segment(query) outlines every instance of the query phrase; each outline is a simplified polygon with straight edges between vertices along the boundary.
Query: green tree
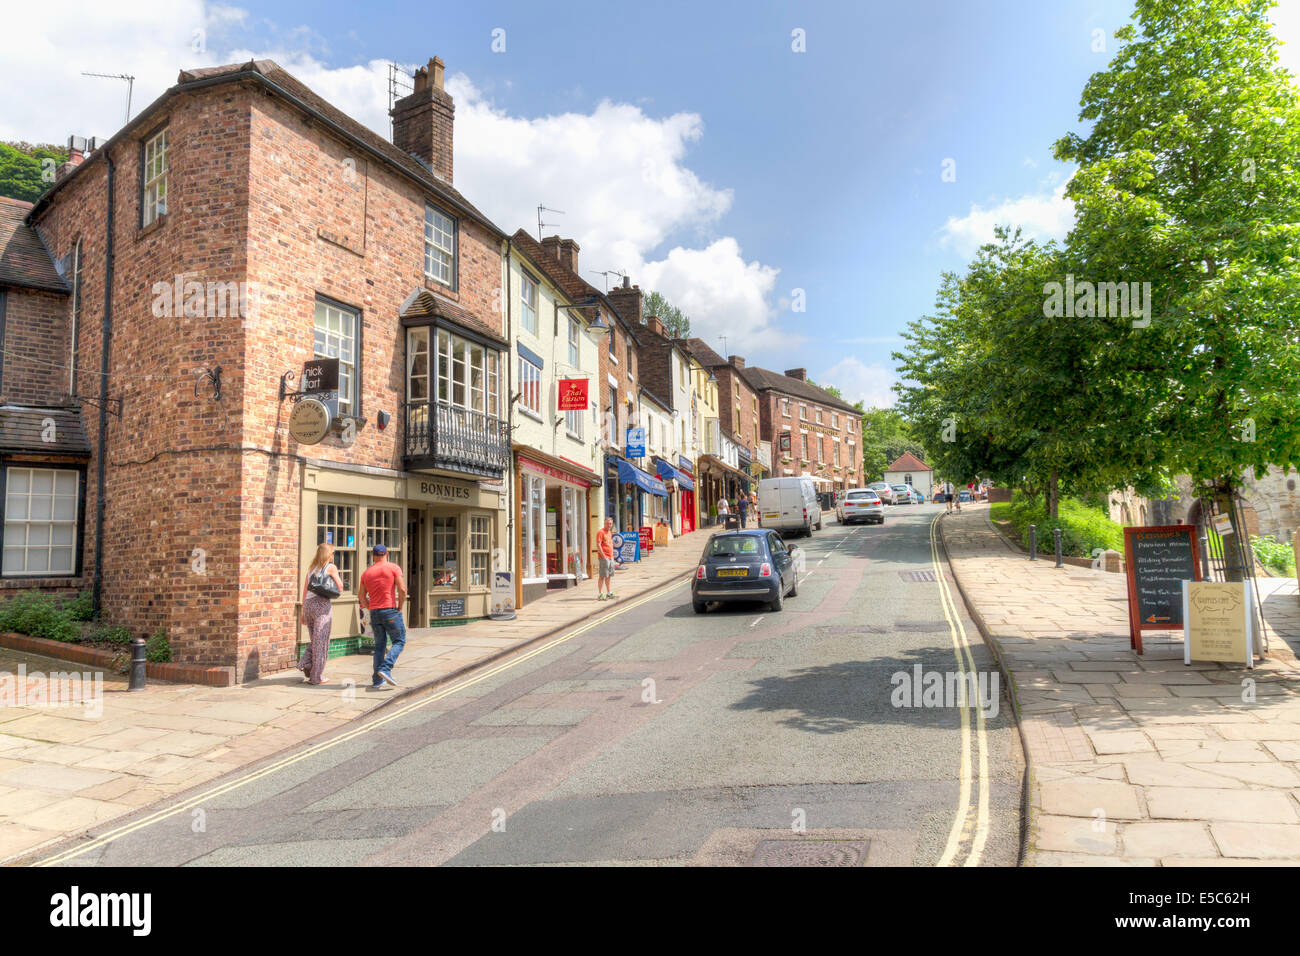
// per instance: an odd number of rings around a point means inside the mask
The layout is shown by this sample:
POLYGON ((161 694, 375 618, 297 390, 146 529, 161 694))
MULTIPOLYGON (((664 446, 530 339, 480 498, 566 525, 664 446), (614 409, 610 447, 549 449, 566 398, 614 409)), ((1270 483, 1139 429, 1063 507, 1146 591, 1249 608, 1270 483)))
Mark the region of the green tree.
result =
POLYGON ((35 146, 25 143, 0 143, 0 196, 31 202, 35 202, 53 182, 52 172, 67 159, 67 152, 51 145, 35 146))
POLYGON ((650 291, 645 296, 643 303, 643 316, 657 316, 665 327, 665 332, 669 338, 687 338, 690 334, 690 318, 680 309, 669 302, 666 298, 656 291, 650 291))
POLYGON ((1226 511, 1246 468, 1295 467, 1300 449, 1300 340, 1295 319, 1300 303, 1297 260, 1300 249, 1300 112, 1295 81, 1280 65, 1268 17, 1271 0, 1136 0, 1135 23, 1115 33, 1125 43, 1107 69, 1092 76, 1083 92, 1080 119, 1090 125, 1087 133, 1067 135, 1056 143, 1056 157, 1080 164, 1067 190, 1077 209, 1068 246, 1091 280, 1149 282, 1155 302, 1148 325, 1111 316, 1087 320, 1104 331, 1105 362, 1095 368, 1112 403, 1150 410, 1145 433, 1133 435, 1170 469, 1210 485, 1226 511))

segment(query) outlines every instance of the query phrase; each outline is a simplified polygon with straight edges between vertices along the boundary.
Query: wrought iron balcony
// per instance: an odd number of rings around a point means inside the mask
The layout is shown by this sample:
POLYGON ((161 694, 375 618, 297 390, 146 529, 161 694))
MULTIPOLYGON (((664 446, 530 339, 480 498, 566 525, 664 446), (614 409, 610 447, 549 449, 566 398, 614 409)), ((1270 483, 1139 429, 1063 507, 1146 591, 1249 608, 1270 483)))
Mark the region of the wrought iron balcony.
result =
POLYGON ((498 418, 441 402, 409 402, 404 404, 404 447, 405 467, 409 470, 432 468, 460 471, 489 478, 501 478, 509 468, 511 449, 509 428, 506 422, 498 418))

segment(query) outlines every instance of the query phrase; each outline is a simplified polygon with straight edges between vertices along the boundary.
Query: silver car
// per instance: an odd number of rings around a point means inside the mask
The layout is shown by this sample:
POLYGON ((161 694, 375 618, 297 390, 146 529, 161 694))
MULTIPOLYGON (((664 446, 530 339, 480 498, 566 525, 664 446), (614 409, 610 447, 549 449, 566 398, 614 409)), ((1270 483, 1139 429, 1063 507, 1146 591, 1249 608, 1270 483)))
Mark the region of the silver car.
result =
POLYGON ((871 523, 884 524, 884 508, 881 499, 872 489, 865 488, 847 489, 836 505, 837 518, 840 524, 851 524, 861 521, 871 523))
POLYGON ((904 484, 899 484, 891 486, 895 496, 894 504, 909 504, 913 503, 913 499, 911 486, 904 484))

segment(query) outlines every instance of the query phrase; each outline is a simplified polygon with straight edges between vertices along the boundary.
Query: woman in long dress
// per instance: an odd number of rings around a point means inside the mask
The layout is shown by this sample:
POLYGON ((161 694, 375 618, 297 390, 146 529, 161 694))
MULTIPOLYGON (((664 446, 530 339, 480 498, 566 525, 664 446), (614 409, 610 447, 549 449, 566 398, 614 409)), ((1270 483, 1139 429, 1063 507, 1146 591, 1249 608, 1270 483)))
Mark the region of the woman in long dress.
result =
POLYGON ((309 644, 297 666, 305 673, 308 684, 317 685, 325 683, 323 672, 328 658, 329 641, 332 624, 332 603, 330 599, 311 592, 309 586, 312 576, 323 568, 342 593, 343 583, 337 568, 332 561, 334 549, 332 544, 322 542, 319 546, 307 573, 304 583, 302 603, 302 624, 309 628, 309 644))

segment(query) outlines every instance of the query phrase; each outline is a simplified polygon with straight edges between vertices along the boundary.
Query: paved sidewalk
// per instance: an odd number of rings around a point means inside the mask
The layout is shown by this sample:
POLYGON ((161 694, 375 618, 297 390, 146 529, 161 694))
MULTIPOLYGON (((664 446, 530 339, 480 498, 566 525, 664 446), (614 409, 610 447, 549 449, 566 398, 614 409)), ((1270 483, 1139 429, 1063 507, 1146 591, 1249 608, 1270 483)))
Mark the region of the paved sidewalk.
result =
MULTIPOLYGON (((298 670, 290 670, 230 689, 154 682, 144 691, 128 693, 124 676, 49 658, 0 648, 0 674, 64 672, 97 673, 103 676, 102 713, 97 716, 85 707, 0 706, 0 862, 14 858, 335 729, 394 698, 448 679, 452 675, 626 602, 693 569, 711 528, 684 536, 614 575, 617 603, 597 602, 595 579, 524 607, 513 622, 478 621, 464 626, 412 629, 394 675, 402 685, 397 692, 372 692, 370 654, 333 658, 325 668, 326 686, 307 686, 298 670)), ((29 676, 28 685, 34 689, 39 680, 29 676)))
POLYGON ((1286 640, 1300 641, 1300 617, 1294 583, 1274 578, 1262 587, 1272 646, 1270 658, 1253 670, 1205 661, 1184 665, 1182 638, 1172 632, 1146 631, 1142 658, 1129 648, 1125 576, 1077 567, 1054 568, 1051 560, 1030 562, 988 524, 986 504, 941 519, 941 527, 956 577, 991 636, 1012 679, 1032 768, 1028 865, 1220 865, 1300 863, 1300 669, 1286 640))

